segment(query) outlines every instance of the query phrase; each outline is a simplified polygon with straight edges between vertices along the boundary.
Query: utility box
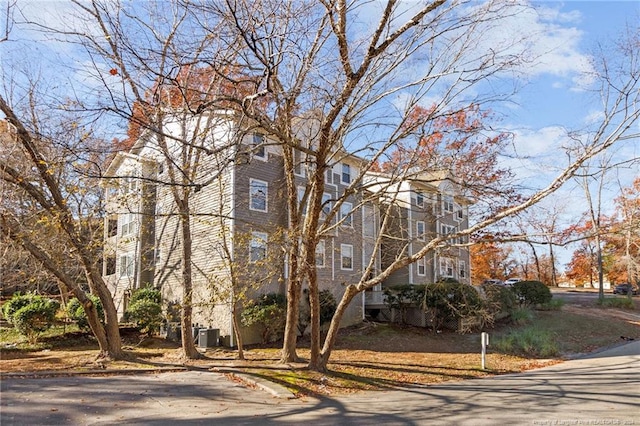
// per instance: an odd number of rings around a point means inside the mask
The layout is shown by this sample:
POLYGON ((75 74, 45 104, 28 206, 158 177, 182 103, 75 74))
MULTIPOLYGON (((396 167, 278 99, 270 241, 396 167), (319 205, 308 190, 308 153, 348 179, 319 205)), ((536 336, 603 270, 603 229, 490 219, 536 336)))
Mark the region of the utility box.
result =
POLYGON ((198 336, 198 347, 203 348, 217 347, 219 343, 219 337, 220 333, 219 329, 200 329, 198 336))

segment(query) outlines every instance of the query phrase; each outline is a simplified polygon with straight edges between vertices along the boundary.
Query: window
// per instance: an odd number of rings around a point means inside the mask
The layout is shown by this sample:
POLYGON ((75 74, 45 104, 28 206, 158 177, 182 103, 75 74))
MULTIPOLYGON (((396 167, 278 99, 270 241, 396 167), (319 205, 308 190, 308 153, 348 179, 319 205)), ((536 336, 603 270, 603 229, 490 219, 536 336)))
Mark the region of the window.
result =
POLYGON ((297 190, 297 197, 300 210, 302 215, 305 215, 307 210, 307 205, 304 199, 305 195, 306 189, 305 187, 298 187, 297 190), (304 206, 303 204, 304 201, 304 206))
POLYGON ((418 240, 423 241, 425 240, 425 222, 423 221, 417 221, 416 224, 416 236, 418 240))
POLYGON ((346 185, 349 185, 351 182, 351 167, 347 164, 342 163, 342 167, 341 182, 346 185))
POLYGON ((455 227, 450 225, 445 224, 441 224, 441 235, 444 236, 455 232, 455 227))
POLYGON ((252 136, 252 152, 254 157, 262 159, 267 159, 266 152, 264 142, 264 135, 255 132, 252 136))
POLYGON ((164 164, 161 160, 157 165, 157 172, 158 176, 164 175, 163 174, 165 170, 164 167, 164 164))
POLYGON ((137 179, 130 177, 126 178, 124 178, 121 187, 120 187, 123 194, 126 194, 130 192, 134 192, 137 191, 138 187, 138 183, 137 179))
POLYGON ((105 275, 112 275, 116 273, 116 257, 114 256, 107 256, 105 259, 105 275))
POLYGON ((110 218, 112 217, 108 218, 108 222, 107 237, 113 237, 117 235, 117 232, 118 222, 117 218, 110 218))
POLYGON ((443 211, 449 213, 453 213, 454 211, 454 200, 452 196, 448 195, 444 195, 442 199, 442 207, 443 211))
POLYGON ((260 232, 252 232, 252 237, 250 243, 250 262, 254 262, 266 259, 267 241, 267 234, 260 232))
POLYGON ((120 229, 121 231, 119 235, 124 236, 132 234, 136 232, 136 225, 135 218, 136 220, 136 215, 132 213, 128 213, 126 214, 120 215, 120 229))
POLYGON ((132 277, 134 274, 134 265, 133 256, 130 254, 127 254, 120 256, 120 263, 119 267, 120 267, 119 273, 120 277, 132 277))
POLYGON ((330 166, 325 172, 325 183, 329 184, 333 184, 333 170, 330 166))
POLYGON ((419 207, 424 207, 424 197, 423 193, 419 192, 417 192, 416 195, 416 205, 419 207))
POLYGON ((304 176, 304 171, 302 162, 302 153, 298 150, 294 150, 293 152, 294 170, 294 174, 300 176, 304 176))
POLYGON ((416 264, 417 266, 417 275, 421 276, 425 276, 426 274, 426 260, 423 256, 423 258, 419 259, 416 264))
POLYGON ((346 270, 353 270, 353 246, 348 244, 341 244, 341 269, 346 270))
POLYGON ((332 197, 331 194, 325 193, 323 193, 322 200, 322 213, 325 217, 328 216, 331 211, 332 206, 332 202, 331 201, 332 197))
POLYGON ((340 219, 343 226, 347 226, 351 227, 352 225, 352 217, 351 213, 353 206, 352 208, 352 203, 347 202, 343 202, 340 207, 340 219))
POLYGON ((325 266, 325 242, 324 240, 320 240, 317 245, 316 248, 315 252, 316 262, 316 267, 317 267, 321 268, 325 266))
POLYGON ((155 263, 157 265, 161 264, 163 258, 162 254, 162 250, 160 248, 156 248, 154 253, 155 263))
POLYGON ((267 202, 268 186, 267 182, 262 181, 254 179, 250 179, 250 210, 253 210, 267 212, 267 202))
POLYGON ((463 220, 464 216, 464 208, 461 206, 457 209, 456 214, 456 220, 460 221, 463 220))
POLYGON ((454 272, 453 263, 452 259, 443 257, 439 259, 440 272, 440 276, 443 277, 452 277, 454 276, 454 272))
POLYGON ((461 278, 466 278, 467 275, 466 270, 466 262, 461 260, 458 262, 459 276, 461 278))

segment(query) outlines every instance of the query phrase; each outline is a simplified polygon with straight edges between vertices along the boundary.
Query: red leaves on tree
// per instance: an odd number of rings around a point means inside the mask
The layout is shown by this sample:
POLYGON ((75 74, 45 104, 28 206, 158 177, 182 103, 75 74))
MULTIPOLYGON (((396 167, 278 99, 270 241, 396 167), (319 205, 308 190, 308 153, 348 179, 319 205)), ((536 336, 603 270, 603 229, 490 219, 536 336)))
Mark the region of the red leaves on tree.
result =
MULTIPOLYGON (((167 111, 186 112, 196 115, 208 111, 224 110, 238 111, 244 108, 243 101, 258 91, 258 85, 256 80, 231 67, 219 69, 185 66, 180 69, 175 76, 159 78, 154 87, 147 91, 144 100, 139 100, 133 103, 127 131, 127 138, 113 145, 116 150, 129 150, 144 131, 156 118, 157 112, 161 110, 167 111)), ((265 107, 269 100, 260 98, 251 104, 255 108, 265 107)), ((111 75, 117 74, 117 69, 111 69, 111 75)))
POLYGON ((110 75, 114 76, 117 75, 118 75, 118 70, 115 68, 113 68, 109 70, 110 75))
POLYGON ((435 107, 427 108, 417 107, 410 111, 401 130, 404 137, 402 142, 397 144, 388 161, 381 165, 382 170, 390 172, 402 169, 415 169, 428 171, 448 170, 465 186, 467 194, 474 196, 510 177, 510 171, 499 167, 498 160, 500 152, 506 142, 508 135, 504 133, 488 135, 495 132, 486 131, 485 123, 490 117, 489 113, 481 111, 478 105, 473 104, 468 107, 446 113, 438 112, 435 107))

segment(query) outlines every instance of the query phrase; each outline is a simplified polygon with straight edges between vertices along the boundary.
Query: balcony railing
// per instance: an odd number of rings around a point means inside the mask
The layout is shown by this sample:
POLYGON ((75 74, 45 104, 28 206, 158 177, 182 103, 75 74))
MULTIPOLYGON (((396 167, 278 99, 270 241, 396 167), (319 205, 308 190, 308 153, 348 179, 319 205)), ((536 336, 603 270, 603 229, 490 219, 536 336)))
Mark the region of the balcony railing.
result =
POLYGON ((385 296, 382 290, 377 291, 373 290, 375 291, 369 291, 365 292, 365 305, 381 305, 385 303, 385 296))

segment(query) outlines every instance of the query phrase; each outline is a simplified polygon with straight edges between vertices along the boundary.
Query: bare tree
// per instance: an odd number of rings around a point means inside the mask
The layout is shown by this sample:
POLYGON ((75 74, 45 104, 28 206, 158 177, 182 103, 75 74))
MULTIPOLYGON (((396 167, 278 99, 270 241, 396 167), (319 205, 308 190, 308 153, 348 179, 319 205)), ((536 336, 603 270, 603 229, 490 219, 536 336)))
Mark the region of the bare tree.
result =
POLYGON ((0 110, 5 115, 13 133, 10 141, 5 144, 0 159, 0 176, 5 183, 4 190, 19 192, 18 198, 28 196, 37 213, 38 220, 50 223, 59 229, 65 245, 73 248, 73 255, 82 267, 91 292, 99 297, 104 309, 106 324, 102 324, 95 306, 77 280, 56 259, 55 250, 48 252, 29 236, 36 228, 32 226, 23 229, 19 220, 27 210, 9 211, 11 204, 6 204, 2 211, 2 233, 22 246, 61 282, 61 292, 71 291, 83 305, 91 328, 100 346, 100 358, 122 358, 124 354, 121 348, 117 314, 110 292, 102 278, 96 246, 95 233, 90 229, 95 223, 96 216, 90 213, 97 213, 81 194, 85 193, 81 187, 78 173, 68 164, 77 164, 81 167, 92 167, 96 159, 94 155, 85 156, 89 134, 84 132, 81 126, 74 127, 73 123, 60 123, 58 128, 51 122, 41 125, 35 86, 31 86, 28 95, 32 102, 26 111, 31 119, 21 118, 1 95, 0 110), (50 129, 55 129, 55 133, 50 133, 50 129))
MULTIPOLYGON (((291 176, 287 193, 290 216, 297 203, 293 174, 296 165, 290 150, 304 151, 308 170, 307 207, 305 218, 291 216, 289 224, 301 238, 300 244, 289 251, 291 270, 288 286, 289 311, 283 353, 283 361, 295 360, 295 325, 301 282, 308 279, 312 314, 312 339, 310 367, 321 370, 326 367, 343 313, 355 296, 381 282, 395 271, 423 257, 429 252, 454 239, 481 230, 539 202, 571 178, 583 162, 627 138, 638 118, 635 100, 638 68, 627 69, 616 107, 606 110, 609 118, 588 142, 572 153, 563 170, 545 187, 463 231, 433 238, 418 252, 401 256, 372 277, 374 258, 370 261, 357 282, 348 283, 321 350, 319 340, 317 285, 313 265, 314 248, 327 225, 321 218, 325 171, 344 159, 343 147, 365 159, 352 184, 336 202, 336 206, 343 204, 356 188, 366 187, 365 175, 377 161, 384 161, 398 142, 423 130, 436 118, 457 111, 466 91, 509 67, 522 63, 524 56, 515 49, 520 39, 482 49, 476 41, 483 38, 478 35, 511 13, 507 2, 490 2, 467 10, 461 5, 437 1, 411 9, 392 1, 380 7, 377 22, 357 36, 352 18, 362 11, 358 5, 340 1, 318 5, 301 3, 291 4, 230 1, 222 6, 202 9, 228 20, 228 32, 235 42, 241 40, 239 56, 247 69, 255 70, 260 79, 258 93, 274 105, 266 110, 248 109, 255 97, 239 99, 245 113, 282 141, 285 161, 285 176, 291 176), (407 117, 429 95, 437 99, 419 128, 406 128, 407 117), (303 117, 313 117, 313 143, 295 138, 294 124, 303 117), (374 112, 384 105, 391 105, 390 98, 400 93, 408 94, 405 104, 384 117, 374 112), (422 55, 427 58, 419 72, 406 73, 411 60, 422 55), (608 127, 613 120, 619 124, 613 129, 608 127)), ((418 176, 410 166, 395 173, 387 186, 418 176)), ((389 215, 382 208, 380 236, 385 233, 389 215)), ((603 89, 621 87, 605 79, 603 89)), ((481 104, 488 98, 476 97, 473 102, 481 104)))
MULTIPOLYGON (((485 84, 527 62, 526 39, 497 38, 486 44, 487 35, 506 18, 522 12, 522 6, 508 1, 450 2, 439 0, 425 4, 387 3, 309 2, 227 0, 222 3, 198 2, 162 3, 161 24, 138 46, 132 29, 149 28, 145 19, 132 28, 126 19, 136 14, 118 5, 111 7, 94 0, 89 6, 77 3, 100 29, 99 37, 89 32, 79 34, 99 59, 109 58, 126 89, 117 92, 107 83, 109 109, 132 119, 133 100, 150 107, 141 125, 155 135, 168 138, 160 119, 166 111, 149 102, 168 81, 174 81, 178 71, 186 65, 204 65, 233 87, 249 85, 248 91, 224 92, 223 104, 204 97, 193 113, 221 108, 234 112, 243 130, 259 128, 273 141, 283 159, 283 196, 287 217, 284 249, 289 272, 286 278, 288 306, 282 361, 296 361, 298 305, 303 285, 308 285, 311 310, 311 369, 326 370, 343 316, 356 296, 434 251, 462 245, 460 241, 538 203, 572 178, 583 163, 619 142, 628 140, 638 119, 637 99, 638 67, 632 60, 616 82, 609 73, 601 74, 602 92, 608 94, 603 123, 597 130, 568 151, 567 160, 556 177, 519 200, 499 189, 510 182, 492 181, 483 193, 469 184, 465 193, 478 205, 491 207, 479 222, 467 228, 431 238, 412 253, 407 242, 383 269, 377 262, 383 239, 391 233, 403 181, 415 181, 427 185, 446 180, 464 189, 467 183, 452 169, 446 178, 427 177, 414 156, 380 180, 369 178, 402 144, 419 143, 433 131, 439 119, 456 116, 471 105, 484 106, 507 97, 511 93, 482 90, 485 84), (360 211, 373 206, 379 231, 369 237, 371 249, 359 270, 345 283, 343 295, 324 341, 320 335, 318 274, 315 266, 318 243, 360 211), (327 172, 343 164, 352 165, 340 190, 328 203, 324 196, 327 172), (482 195, 503 196, 500 202, 489 203, 482 195), (304 191, 299 191, 301 168, 305 175, 304 191), (158 44, 150 49, 146 44, 151 40, 158 44), (427 112, 415 118, 417 109, 427 112)), ((431 165, 451 155, 456 145, 435 144, 431 165)), ((193 177, 177 187, 201 188, 205 182, 193 183, 193 177)), ((489 134, 491 129, 473 128, 472 135, 489 134)), ((185 207, 185 194, 174 198, 185 207)), ((191 211, 184 208, 180 213, 184 219, 191 211)))

